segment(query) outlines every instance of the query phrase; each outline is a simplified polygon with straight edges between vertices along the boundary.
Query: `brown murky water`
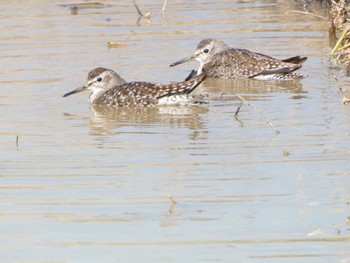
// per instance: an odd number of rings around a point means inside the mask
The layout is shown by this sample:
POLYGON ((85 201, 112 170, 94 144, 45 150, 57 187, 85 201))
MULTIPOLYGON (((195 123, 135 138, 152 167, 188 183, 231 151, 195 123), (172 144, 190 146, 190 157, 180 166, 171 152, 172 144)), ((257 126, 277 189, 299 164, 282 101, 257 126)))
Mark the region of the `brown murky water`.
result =
MULTIPOLYGON (((143 13, 152 12, 150 20, 139 19, 131 1, 100 2, 111 6, 89 4, 70 9, 71 2, 34 0, 1 4, 0 25, 1 68, 0 73, 1 144, 0 197, 1 202, 0 231, 0 262, 350 262, 350 204, 350 141, 350 108, 341 104, 341 95, 329 71, 327 22, 316 17, 294 13, 287 10, 305 10, 299 1, 189 1, 169 0, 166 13, 161 13, 162 1, 137 1, 143 13), (309 56, 301 72, 309 77, 297 82, 230 81, 207 80, 197 92, 209 94, 209 104, 190 107, 175 107, 138 110, 109 110, 98 108, 90 109, 87 102, 88 92, 62 99, 63 94, 82 84, 89 70, 98 66, 113 68, 128 80, 144 80, 165 83, 182 80, 197 63, 191 63, 169 69, 169 64, 192 53, 199 40, 207 37, 216 37, 236 47, 246 48, 281 58, 297 55, 309 56), (253 103, 256 109, 245 104, 235 120, 234 115, 239 104, 236 93, 253 103), (119 43, 118 48, 108 48, 109 41, 119 43), (170 193, 178 203, 171 206, 170 193), (265 122, 266 117, 280 133, 265 122)), ((315 3, 312 8, 317 11, 321 6, 315 3)))

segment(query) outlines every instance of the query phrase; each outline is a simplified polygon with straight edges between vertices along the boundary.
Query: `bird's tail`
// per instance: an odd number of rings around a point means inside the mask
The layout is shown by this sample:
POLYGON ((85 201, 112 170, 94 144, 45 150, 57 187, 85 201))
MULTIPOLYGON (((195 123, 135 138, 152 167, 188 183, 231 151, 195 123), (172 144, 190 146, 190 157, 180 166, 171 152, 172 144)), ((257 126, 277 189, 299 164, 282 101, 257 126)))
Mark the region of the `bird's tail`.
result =
POLYGON ((295 56, 293 57, 292 57, 282 60, 284 62, 300 65, 301 65, 308 59, 307 57, 295 56))
POLYGON ((195 77, 194 77, 188 81, 185 81, 167 85, 163 85, 162 92, 163 93, 159 94, 158 99, 163 97, 175 95, 182 95, 189 94, 196 88, 204 81, 206 77, 206 73, 203 73, 199 75, 195 77))

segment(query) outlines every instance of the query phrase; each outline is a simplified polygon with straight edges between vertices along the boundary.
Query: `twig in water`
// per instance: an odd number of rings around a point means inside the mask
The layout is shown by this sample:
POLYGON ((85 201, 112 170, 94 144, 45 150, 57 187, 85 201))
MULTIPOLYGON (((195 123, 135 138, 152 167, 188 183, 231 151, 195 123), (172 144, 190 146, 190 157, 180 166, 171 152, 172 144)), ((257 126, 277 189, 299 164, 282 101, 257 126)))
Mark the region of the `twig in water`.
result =
POLYGON ((279 134, 280 132, 267 118, 263 113, 263 112, 257 109, 255 105, 251 103, 238 94, 237 93, 238 98, 242 101, 246 103, 250 106, 255 110, 259 112, 264 118, 267 123, 273 128, 274 128, 276 133, 279 134))
POLYGON ((242 127, 243 127, 244 124, 243 123, 240 119, 239 121, 238 114, 243 104, 243 102, 242 100, 236 111, 234 115, 235 120, 239 122, 242 127))
POLYGON ((177 203, 177 202, 171 194, 169 194, 168 197, 170 199, 172 203, 168 211, 169 211, 170 214, 172 214, 177 203))
POLYGON ((134 0, 133 2, 138 14, 140 17, 144 17, 145 19, 149 20, 150 16, 151 16, 151 12, 146 13, 145 15, 143 14, 142 13, 137 4, 136 5, 136 1, 134 0))
POLYGON ((16 146, 18 150, 18 144, 19 136, 17 134, 16 139, 16 146))
POLYGON ((236 118, 243 104, 243 102, 242 100, 236 111, 234 115, 235 119, 236 118))
POLYGON ((309 12, 300 11, 296 10, 289 10, 289 12, 299 13, 302 14, 314 16, 320 18, 324 20, 327 20, 328 22, 328 19, 322 16, 317 15, 309 12))
POLYGON ((173 205, 174 204, 177 204, 177 202, 171 194, 169 194, 168 197, 171 201, 173 205))
POLYGON ((167 4, 167 0, 164 0, 163 9, 162 7, 162 12, 165 13, 166 6, 167 4))
POLYGON ((237 94, 227 93, 221 93, 220 97, 221 101, 224 97, 225 96, 234 96, 235 99, 236 95, 237 94))
POLYGON ((143 15, 141 11, 136 3, 136 1, 134 0, 133 2, 138 14, 139 14, 139 16, 143 17, 143 15))
POLYGON ((337 82, 339 91, 341 92, 344 97, 342 101, 343 104, 347 104, 350 103, 350 99, 349 95, 345 92, 344 91, 341 84, 338 79, 336 75, 332 72, 331 73, 332 75, 336 82, 337 82))

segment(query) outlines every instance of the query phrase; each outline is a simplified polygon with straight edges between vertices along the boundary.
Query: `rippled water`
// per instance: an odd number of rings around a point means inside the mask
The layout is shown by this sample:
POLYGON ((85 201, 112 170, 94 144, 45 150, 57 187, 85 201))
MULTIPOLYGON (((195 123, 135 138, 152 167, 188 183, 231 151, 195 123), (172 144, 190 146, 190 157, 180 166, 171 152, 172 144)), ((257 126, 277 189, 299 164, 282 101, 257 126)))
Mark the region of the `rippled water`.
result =
MULTIPOLYGON (((287 10, 305 11, 300 1, 168 1, 166 13, 161 14, 162 2, 136 1, 143 13, 151 12, 150 20, 139 18, 131 1, 108 2, 111 6, 88 4, 71 9, 68 1, 57 2, 37 0, 2 3, 0 45, 0 85, 1 133, 0 208, 0 262, 350 262, 350 226, 349 131, 350 121, 349 106, 342 105, 338 85, 331 76, 327 30, 328 21, 287 10), (310 57, 300 72, 308 76, 300 81, 280 82, 207 80, 196 92, 208 95, 209 104, 187 107, 164 107, 152 109, 120 109, 90 108, 87 102, 88 92, 62 99, 63 94, 83 84, 89 70, 98 66, 112 68, 129 81, 143 80, 165 83, 183 80, 196 63, 190 63, 169 69, 169 64, 192 53, 200 40, 207 37, 216 37, 235 47, 245 48, 281 58, 299 55, 310 57), (240 103, 236 93, 247 100, 235 119, 235 113, 240 103), (108 48, 108 42, 117 42, 118 48, 108 48), (169 194, 178 202, 172 205, 169 194)), ((314 2, 312 9, 325 17, 320 4, 314 2)))

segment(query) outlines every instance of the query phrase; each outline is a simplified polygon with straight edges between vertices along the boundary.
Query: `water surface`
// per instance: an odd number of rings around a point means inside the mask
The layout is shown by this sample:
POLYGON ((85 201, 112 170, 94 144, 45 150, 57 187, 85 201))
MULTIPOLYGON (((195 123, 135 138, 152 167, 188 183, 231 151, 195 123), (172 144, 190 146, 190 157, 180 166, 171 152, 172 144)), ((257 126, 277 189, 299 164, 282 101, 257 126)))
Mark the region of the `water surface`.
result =
MULTIPOLYGON (((299 1, 169 1, 165 14, 161 13, 162 4, 146 0, 137 2, 143 13, 151 12, 150 20, 139 19, 132 1, 100 2, 104 5, 95 5, 88 1, 73 11, 69 1, 37 1, 2 3, 1 26, 0 104, 2 123, 0 134, 1 150, 0 194, 1 206, 0 229, 0 262, 350 262, 349 205, 350 201, 349 158, 350 108, 341 104, 342 97, 331 74, 327 33, 328 22, 315 17, 287 11, 292 10, 306 11, 299 1), (90 108, 87 102, 88 92, 62 99, 63 94, 83 84, 89 70, 98 66, 112 68, 129 81, 142 80, 165 83, 183 80, 191 69, 199 66, 194 62, 169 69, 169 64, 192 53, 200 40, 207 37, 216 37, 235 47, 245 48, 280 58, 300 55, 310 57, 300 72, 308 76, 300 81, 282 82, 207 80, 196 92, 208 94, 209 104, 187 107, 166 107, 151 109, 120 109, 90 108), (256 107, 244 103, 236 119, 235 113, 240 103, 235 94, 240 95, 256 107), (119 48, 108 48, 108 42, 116 42, 119 48), (167 195, 172 195, 178 203, 173 206, 167 195)), ((319 14, 326 16, 320 4, 316 3, 311 8, 319 14)))

